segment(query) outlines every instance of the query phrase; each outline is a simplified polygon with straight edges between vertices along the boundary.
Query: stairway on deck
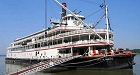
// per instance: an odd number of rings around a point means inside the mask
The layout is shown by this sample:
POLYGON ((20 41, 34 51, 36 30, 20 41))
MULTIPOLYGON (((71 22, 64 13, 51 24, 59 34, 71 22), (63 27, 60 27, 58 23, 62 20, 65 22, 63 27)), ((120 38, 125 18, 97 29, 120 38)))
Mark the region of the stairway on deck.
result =
POLYGON ((76 56, 71 56, 63 58, 60 58, 53 60, 46 62, 48 61, 41 62, 37 64, 33 65, 30 66, 20 70, 18 72, 14 72, 7 75, 28 75, 42 70, 50 68, 63 63, 71 60, 82 56, 80 55, 76 56))

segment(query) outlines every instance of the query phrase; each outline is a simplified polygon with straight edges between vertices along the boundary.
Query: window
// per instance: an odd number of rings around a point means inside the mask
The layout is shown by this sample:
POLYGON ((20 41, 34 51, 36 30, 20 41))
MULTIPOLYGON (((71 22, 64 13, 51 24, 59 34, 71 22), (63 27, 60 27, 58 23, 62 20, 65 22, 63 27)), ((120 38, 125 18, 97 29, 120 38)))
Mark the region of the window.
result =
POLYGON ((68 18, 64 18, 64 21, 68 20, 66 19, 68 18))
POLYGON ((46 52, 44 52, 44 55, 46 55, 46 52))
POLYGON ((35 48, 37 48, 37 44, 35 44, 35 48))
POLYGON ((70 17, 66 18, 69 20, 70 20, 70 17))
POLYGON ((40 47, 40 43, 38 43, 38 47, 40 47))
POLYGON ((30 44, 29 49, 32 49, 33 47, 33 45, 31 45, 30 44))
POLYGON ((73 17, 71 17, 71 20, 75 20, 75 18, 73 17))
POLYGON ((44 42, 42 42, 41 45, 41 47, 44 47, 44 42))
POLYGON ((44 42, 44 46, 47 46, 47 42, 44 42))

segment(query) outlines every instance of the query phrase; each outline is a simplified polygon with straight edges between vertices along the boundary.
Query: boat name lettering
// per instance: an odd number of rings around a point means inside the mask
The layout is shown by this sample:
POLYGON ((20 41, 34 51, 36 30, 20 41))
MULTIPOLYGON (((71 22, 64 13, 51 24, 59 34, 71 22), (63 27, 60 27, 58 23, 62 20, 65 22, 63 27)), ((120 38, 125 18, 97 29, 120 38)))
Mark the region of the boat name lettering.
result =
POLYGON ((113 57, 108 57, 106 58, 104 59, 106 60, 113 60, 113 57))

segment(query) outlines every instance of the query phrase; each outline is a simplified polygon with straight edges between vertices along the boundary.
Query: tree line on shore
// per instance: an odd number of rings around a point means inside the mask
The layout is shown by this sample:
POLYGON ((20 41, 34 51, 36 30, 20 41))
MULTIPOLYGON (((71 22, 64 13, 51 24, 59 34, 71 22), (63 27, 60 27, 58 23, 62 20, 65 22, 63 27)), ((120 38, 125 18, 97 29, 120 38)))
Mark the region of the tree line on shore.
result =
POLYGON ((140 49, 133 49, 132 52, 135 53, 139 53, 140 55, 140 49))

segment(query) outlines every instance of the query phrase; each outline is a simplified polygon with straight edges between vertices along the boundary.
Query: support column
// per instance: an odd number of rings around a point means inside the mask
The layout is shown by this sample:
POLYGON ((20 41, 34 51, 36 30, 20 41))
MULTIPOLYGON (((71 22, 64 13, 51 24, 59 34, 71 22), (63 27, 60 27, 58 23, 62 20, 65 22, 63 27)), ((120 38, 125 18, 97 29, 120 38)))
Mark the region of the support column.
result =
MULTIPOLYGON (((88 52, 90 52, 91 49, 89 45, 88 50, 89 48, 88 52)), ((91 35, 89 33, 89 44, 90 42, 90 37, 91 35)))
POLYGON ((79 40, 81 40, 81 35, 79 33, 79 40))
POLYGON ((89 45, 88 50, 89 53, 91 49, 91 48, 89 45))
POLYGON ((70 41, 71 39, 71 45, 72 43, 72 35, 71 37, 70 41))
MULTIPOLYGON (((73 55, 73 47, 71 47, 71 55, 73 55)), ((72 45, 72 35, 70 39, 71 41, 70 45, 71 43, 72 45)))
POLYGON ((71 55, 73 55, 73 47, 71 47, 71 55))
POLYGON ((89 42, 91 39, 91 37, 90 39, 91 35, 90 33, 89 36, 89 42))
POLYGON ((62 45, 64 42, 64 36, 62 39, 62 45))

